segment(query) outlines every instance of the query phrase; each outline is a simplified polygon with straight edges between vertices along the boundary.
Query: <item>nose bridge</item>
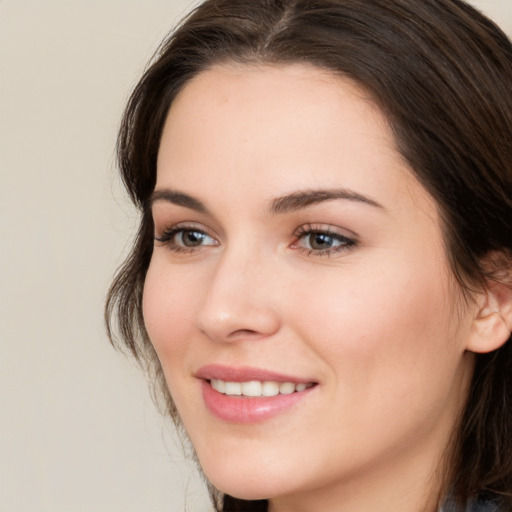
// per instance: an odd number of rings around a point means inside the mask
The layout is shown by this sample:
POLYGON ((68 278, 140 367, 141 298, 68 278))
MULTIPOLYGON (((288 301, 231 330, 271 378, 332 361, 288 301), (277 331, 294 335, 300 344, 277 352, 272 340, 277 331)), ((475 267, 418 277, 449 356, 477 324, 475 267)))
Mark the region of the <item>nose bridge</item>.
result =
POLYGON ((219 256, 212 269, 203 302, 198 313, 198 326, 208 337, 217 341, 228 341, 248 337, 268 336, 274 333, 279 327, 279 318, 274 306, 274 283, 271 278, 272 272, 271 268, 273 259, 268 257, 257 247, 249 241, 245 243, 241 242, 226 248, 219 256))

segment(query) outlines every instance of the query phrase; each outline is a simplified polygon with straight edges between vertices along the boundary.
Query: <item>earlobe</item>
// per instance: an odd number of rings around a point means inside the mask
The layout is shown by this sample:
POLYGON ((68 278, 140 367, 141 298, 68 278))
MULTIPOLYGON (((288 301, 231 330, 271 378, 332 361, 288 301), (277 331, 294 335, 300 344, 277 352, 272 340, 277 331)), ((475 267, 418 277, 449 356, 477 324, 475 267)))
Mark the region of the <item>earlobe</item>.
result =
POLYGON ((472 327, 472 331, 466 346, 467 350, 478 353, 486 353, 496 350, 508 341, 511 335, 512 325, 512 289, 508 284, 491 281, 486 291, 481 295, 472 327))

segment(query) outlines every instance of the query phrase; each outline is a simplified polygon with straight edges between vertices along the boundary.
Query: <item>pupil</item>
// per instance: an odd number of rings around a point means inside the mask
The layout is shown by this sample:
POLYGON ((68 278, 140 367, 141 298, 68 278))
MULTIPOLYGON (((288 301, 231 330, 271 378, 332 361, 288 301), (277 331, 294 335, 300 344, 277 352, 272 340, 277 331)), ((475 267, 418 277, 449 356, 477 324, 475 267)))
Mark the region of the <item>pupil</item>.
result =
POLYGON ((191 231, 187 231, 189 232, 184 233, 183 241, 184 245, 189 246, 196 246, 200 245, 205 236, 203 233, 191 231))
POLYGON ((320 249, 330 248, 332 245, 333 240, 331 236, 324 234, 317 233, 317 234, 312 235, 311 240, 311 245, 312 249, 320 249))

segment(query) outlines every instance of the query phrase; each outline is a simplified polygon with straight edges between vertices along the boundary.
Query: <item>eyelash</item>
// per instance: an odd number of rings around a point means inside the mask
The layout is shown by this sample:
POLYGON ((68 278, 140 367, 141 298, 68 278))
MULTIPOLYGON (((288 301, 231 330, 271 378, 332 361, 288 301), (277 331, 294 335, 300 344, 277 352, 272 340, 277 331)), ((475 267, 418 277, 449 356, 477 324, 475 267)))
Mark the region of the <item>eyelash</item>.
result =
MULTIPOLYGON (((329 256, 349 250, 357 245, 358 241, 354 238, 350 238, 335 231, 328 227, 315 227, 310 224, 299 227, 293 236, 294 240, 289 247, 304 252, 308 256, 329 256), (306 248, 299 245, 301 241, 305 239, 312 236, 325 237, 339 243, 335 248, 320 249, 306 248)), ((197 233, 204 237, 208 237, 214 240, 216 240, 206 232, 194 226, 178 225, 166 230, 164 230, 160 236, 155 236, 155 240, 168 247, 172 252, 182 254, 192 253, 202 249, 203 245, 187 247, 172 241, 176 235, 188 233, 197 233)), ((218 243, 208 244, 215 247, 218 243)))
MULTIPOLYGON (((196 251, 202 247, 201 245, 188 247, 176 244, 173 240, 174 237, 179 234, 192 233, 197 233, 214 239, 204 231, 194 226, 178 225, 165 230, 164 230, 160 236, 155 237, 155 240, 167 246, 172 251, 176 253, 191 253, 196 251)), ((215 246, 219 244, 211 244, 215 246)))
POLYGON ((338 253, 344 252, 356 246, 358 242, 355 238, 351 238, 341 234, 328 227, 315 227, 310 224, 303 225, 294 234, 295 240, 290 247, 305 251, 308 256, 325 256, 330 257, 338 253), (313 236, 326 237, 340 243, 341 244, 333 248, 323 249, 309 249, 297 246, 300 241, 313 236))

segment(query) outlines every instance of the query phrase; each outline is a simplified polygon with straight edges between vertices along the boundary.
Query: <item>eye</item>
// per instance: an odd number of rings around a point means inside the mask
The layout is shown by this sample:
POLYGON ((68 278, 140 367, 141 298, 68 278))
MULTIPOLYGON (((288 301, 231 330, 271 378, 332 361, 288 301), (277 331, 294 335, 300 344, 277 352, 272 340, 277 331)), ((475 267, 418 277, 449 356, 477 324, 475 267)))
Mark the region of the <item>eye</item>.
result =
POLYGON ((219 244, 214 238, 200 229, 183 227, 176 226, 165 231, 159 236, 155 237, 155 240, 165 245, 167 245, 170 250, 177 252, 184 252, 191 251, 204 246, 215 246, 219 244))
POLYGON ((197 247, 203 245, 212 245, 213 239, 203 232, 195 230, 182 230, 175 233, 173 237, 173 243, 179 246, 188 247, 197 247))
POLYGON ((334 231, 330 228, 321 229, 310 226, 302 226, 295 235, 296 240, 291 247, 308 251, 308 255, 332 255, 347 250, 357 244, 356 240, 334 231))

